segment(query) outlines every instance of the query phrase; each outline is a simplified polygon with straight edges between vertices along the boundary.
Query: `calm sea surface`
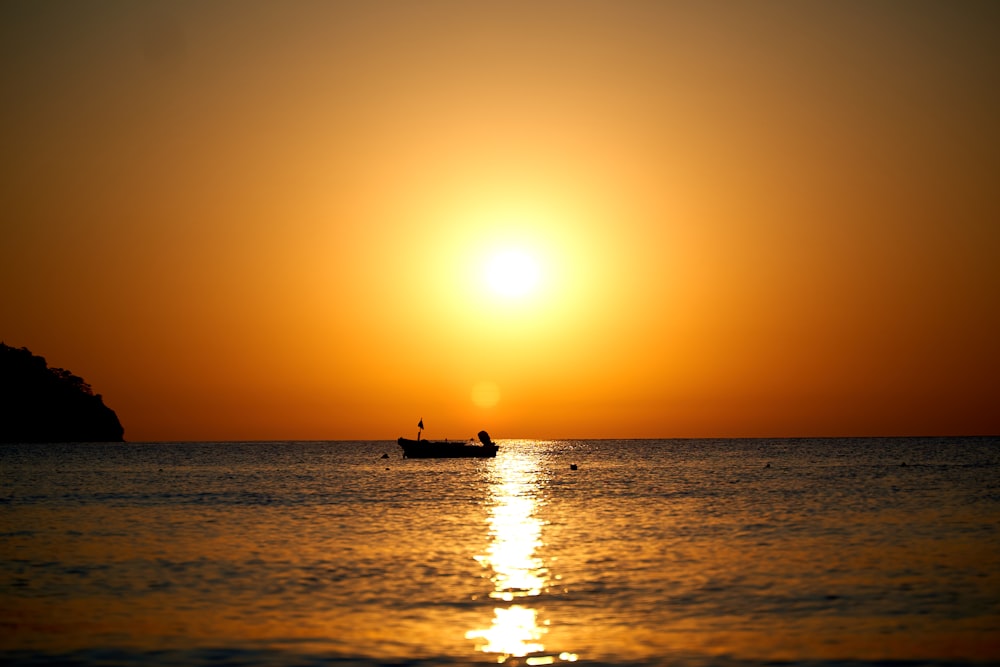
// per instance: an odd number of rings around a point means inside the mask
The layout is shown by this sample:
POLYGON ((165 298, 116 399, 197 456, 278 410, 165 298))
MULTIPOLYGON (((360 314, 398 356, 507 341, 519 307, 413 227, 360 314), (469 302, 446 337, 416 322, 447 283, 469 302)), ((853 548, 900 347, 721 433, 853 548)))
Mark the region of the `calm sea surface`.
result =
POLYGON ((997 438, 925 439, 569 441, 503 441, 496 460, 403 460, 394 442, 175 443, 0 445, 0 663, 16 665, 318 665, 579 664, 594 665, 933 664, 1000 664, 1000 442, 997 438))

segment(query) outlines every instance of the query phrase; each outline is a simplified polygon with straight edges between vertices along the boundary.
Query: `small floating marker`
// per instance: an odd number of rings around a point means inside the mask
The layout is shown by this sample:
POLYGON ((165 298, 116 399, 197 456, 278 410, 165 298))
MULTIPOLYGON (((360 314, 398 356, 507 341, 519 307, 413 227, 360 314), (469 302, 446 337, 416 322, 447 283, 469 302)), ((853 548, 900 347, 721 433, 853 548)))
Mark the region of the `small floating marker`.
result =
POLYGON ((578 468, 577 464, 571 464, 570 466, 570 470, 577 470, 578 468))
POLYGON ((768 462, 765 466, 765 468, 771 468, 771 464, 768 462))
POLYGON ((389 457, 390 456, 386 453, 382 453, 384 454, 381 457, 381 459, 388 459, 389 457))
POLYGON ((900 463, 901 467, 906 467, 907 465, 908 464, 904 461, 900 463))

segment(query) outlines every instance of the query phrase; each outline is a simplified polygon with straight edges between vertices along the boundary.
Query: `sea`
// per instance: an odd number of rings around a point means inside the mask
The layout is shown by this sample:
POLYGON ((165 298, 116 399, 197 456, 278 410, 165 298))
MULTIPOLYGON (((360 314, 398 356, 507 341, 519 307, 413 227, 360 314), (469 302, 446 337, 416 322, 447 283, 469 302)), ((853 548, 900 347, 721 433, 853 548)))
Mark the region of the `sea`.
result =
POLYGON ((0 444, 0 665, 342 666, 519 665, 705 666, 1000 665, 1000 437, 934 438, 599 440, 503 440, 496 459, 403 459, 395 441, 0 444))

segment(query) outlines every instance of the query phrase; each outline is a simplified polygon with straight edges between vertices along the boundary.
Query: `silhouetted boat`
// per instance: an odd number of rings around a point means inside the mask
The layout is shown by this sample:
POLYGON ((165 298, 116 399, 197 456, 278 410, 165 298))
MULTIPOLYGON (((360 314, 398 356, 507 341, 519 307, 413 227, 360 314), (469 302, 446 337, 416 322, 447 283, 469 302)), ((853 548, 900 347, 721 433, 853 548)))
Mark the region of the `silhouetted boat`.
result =
POLYGON ((481 444, 475 444, 473 440, 465 441, 440 441, 416 439, 398 438, 397 442, 403 450, 403 458, 490 458, 495 457, 499 447, 490 438, 486 431, 479 431, 478 437, 481 444))

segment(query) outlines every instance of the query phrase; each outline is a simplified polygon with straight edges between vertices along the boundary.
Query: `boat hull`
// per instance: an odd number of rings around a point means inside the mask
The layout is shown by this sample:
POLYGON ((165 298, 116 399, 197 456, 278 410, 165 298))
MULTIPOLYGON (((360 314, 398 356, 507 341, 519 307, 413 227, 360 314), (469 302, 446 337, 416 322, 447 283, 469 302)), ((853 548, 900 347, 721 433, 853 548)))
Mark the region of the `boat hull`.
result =
POLYGON ((400 437, 397 442, 402 449, 404 458, 491 458, 495 457, 499 447, 493 443, 478 445, 465 442, 418 440, 409 439, 400 437))

